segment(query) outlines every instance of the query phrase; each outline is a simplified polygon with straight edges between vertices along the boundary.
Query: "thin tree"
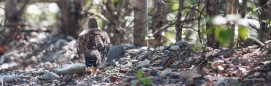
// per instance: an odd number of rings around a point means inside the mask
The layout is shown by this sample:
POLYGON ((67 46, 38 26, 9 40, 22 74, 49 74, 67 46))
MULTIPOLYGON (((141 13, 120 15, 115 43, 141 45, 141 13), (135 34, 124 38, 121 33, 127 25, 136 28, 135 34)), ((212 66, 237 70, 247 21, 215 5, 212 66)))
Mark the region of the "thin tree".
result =
POLYGON ((183 9, 184 4, 184 0, 179 0, 179 8, 177 16, 177 19, 175 24, 175 28, 177 32, 176 35, 176 41, 179 41, 180 40, 181 42, 182 38, 182 32, 181 21, 180 23, 181 19, 182 13, 181 13, 183 9))
POLYGON ((81 5, 80 0, 59 0, 58 5, 60 9, 61 17, 60 16, 61 23, 60 30, 63 34, 68 35, 70 35, 74 37, 75 38, 79 37, 78 36, 77 32, 78 32, 80 27, 79 24, 78 20, 81 18, 81 14, 79 13, 83 10, 82 9, 81 5))
POLYGON ((134 26, 135 24, 134 29, 134 34, 133 32, 134 40, 134 44, 137 46, 145 46, 147 45, 147 41, 145 40, 144 39, 145 36, 147 36, 147 25, 148 17, 147 19, 148 15, 147 2, 147 0, 134 0, 134 26))
POLYGON ((259 34, 259 37, 261 41, 269 40, 271 39, 269 39, 264 35, 266 35, 270 36, 271 34, 270 29, 268 27, 268 23, 266 23, 268 19, 269 21, 270 19, 270 11, 271 13, 270 9, 271 11, 270 6, 270 0, 258 0, 258 2, 260 6, 261 9, 259 15, 260 25, 260 29, 263 33, 264 34, 259 34))
MULTIPOLYGON (((208 29, 212 29, 210 30, 212 32, 209 34, 207 34, 207 46, 215 48, 219 48, 220 44, 219 43, 215 38, 214 31, 216 30, 211 28, 213 27, 211 26, 213 26, 209 21, 206 25, 207 30, 208 29)), ((219 0, 207 0, 207 16, 212 17, 213 17, 218 14, 219 7, 218 2, 219 4, 219 0)))

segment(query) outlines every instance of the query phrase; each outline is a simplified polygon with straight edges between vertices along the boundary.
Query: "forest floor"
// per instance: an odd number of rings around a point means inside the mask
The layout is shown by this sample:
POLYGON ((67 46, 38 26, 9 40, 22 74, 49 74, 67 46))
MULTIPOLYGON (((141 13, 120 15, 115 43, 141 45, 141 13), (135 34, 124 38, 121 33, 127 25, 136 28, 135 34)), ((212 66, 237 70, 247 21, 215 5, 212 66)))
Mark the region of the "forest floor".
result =
MULTIPOLYGON (((271 55, 269 42, 262 46, 253 46, 231 49, 215 49, 207 47, 200 51, 195 51, 188 47, 188 43, 184 42, 178 42, 169 46, 161 46, 154 49, 149 49, 146 47, 136 47, 131 44, 125 44, 114 46, 112 48, 111 53, 108 57, 116 60, 111 60, 110 65, 100 69, 96 78, 90 75, 90 70, 86 68, 82 59, 78 58, 76 51, 76 40, 70 36, 58 35, 54 35, 46 33, 39 33, 33 32, 27 41, 15 41, 8 45, 9 49, 0 57, 0 85, 9 86, 87 86, 113 86, 118 85, 125 86, 129 86, 138 80, 137 72, 140 68, 143 72, 142 77, 151 79, 152 81, 151 86, 180 86, 184 85, 191 86, 211 86, 215 85, 222 86, 230 86, 234 85, 239 86, 271 86, 271 55)), ((144 85, 144 83, 140 82, 136 85, 144 85)))

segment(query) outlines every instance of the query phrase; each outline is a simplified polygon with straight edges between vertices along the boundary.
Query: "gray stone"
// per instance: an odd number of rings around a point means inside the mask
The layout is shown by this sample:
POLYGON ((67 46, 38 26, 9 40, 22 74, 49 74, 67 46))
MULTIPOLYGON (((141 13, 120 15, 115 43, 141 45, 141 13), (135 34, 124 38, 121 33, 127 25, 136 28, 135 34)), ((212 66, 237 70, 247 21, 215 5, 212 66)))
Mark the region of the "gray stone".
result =
POLYGON ((138 62, 137 68, 138 67, 148 66, 150 64, 150 60, 146 60, 142 61, 138 62))
POLYGON ((67 36, 67 40, 70 41, 75 40, 72 36, 67 36))
POLYGON ((169 77, 172 78, 178 78, 179 76, 179 74, 175 72, 171 72, 170 74, 169 72, 169 77))
POLYGON ((187 47, 188 46, 188 42, 178 41, 174 44, 181 46, 179 47, 187 47))
POLYGON ((49 72, 47 69, 44 74, 43 74, 41 78, 47 80, 53 80, 58 78, 60 77, 56 74, 52 72, 49 72))
POLYGON ((81 74, 85 72, 86 72, 86 68, 85 64, 81 63, 76 63, 72 64, 65 64, 58 68, 54 70, 55 73, 60 74, 72 74, 76 73, 81 74))
POLYGON ((170 50, 176 50, 180 49, 179 45, 172 45, 174 46, 170 46, 170 50))
POLYGON ((117 59, 121 57, 120 56, 124 53, 124 47, 121 45, 114 45, 116 46, 112 46, 109 50, 107 56, 107 60, 112 61, 113 59, 117 59))
POLYGON ((1 81, 6 82, 10 82, 15 81, 15 78, 12 76, 9 75, 5 75, 1 77, 0 80, 1 81))
POLYGON ((172 73, 172 69, 171 68, 167 68, 161 72, 159 76, 162 78, 168 78, 170 76, 168 75, 172 73))
POLYGON ((57 50, 62 49, 60 48, 68 44, 68 42, 64 39, 60 39, 55 43, 55 47, 53 47, 57 50))
POLYGON ((164 46, 160 46, 155 49, 157 51, 162 51, 166 49, 168 47, 164 46))
POLYGON ((16 57, 20 57, 21 56, 17 53, 19 52, 13 51, 9 52, 7 52, 1 56, 0 63, 1 64, 8 62, 9 62, 13 61, 16 57))

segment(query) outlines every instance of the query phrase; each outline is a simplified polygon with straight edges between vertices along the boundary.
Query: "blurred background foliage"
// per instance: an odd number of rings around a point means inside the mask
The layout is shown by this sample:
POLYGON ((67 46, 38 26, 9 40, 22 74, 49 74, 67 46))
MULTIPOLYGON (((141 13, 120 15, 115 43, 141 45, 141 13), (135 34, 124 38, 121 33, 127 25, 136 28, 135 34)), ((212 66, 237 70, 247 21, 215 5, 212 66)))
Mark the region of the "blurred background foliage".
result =
MULTIPOLYGON (((238 41, 247 39, 245 38, 253 37, 260 38, 266 36, 259 36, 258 32, 268 32, 267 35, 270 35, 268 31, 264 31, 263 26, 262 26, 264 22, 269 30, 270 26, 269 18, 261 19, 260 16, 264 13, 269 14, 269 11, 263 10, 270 8, 268 3, 262 4, 256 0, 221 0, 216 3, 212 3, 211 0, 148 0, 147 6, 148 8, 148 34, 153 34, 154 39, 147 41, 150 41, 159 39, 161 43, 157 44, 153 44, 152 48, 163 45, 169 45, 176 42, 178 34, 177 33, 176 23, 181 23, 181 35, 182 41, 186 41, 197 44, 212 46, 212 43, 207 41, 217 41, 221 44, 220 47, 228 47, 232 44, 236 46, 242 43, 238 41), (180 22, 176 22, 180 8, 182 8, 180 14, 181 12, 180 22), (215 13, 211 14, 210 8, 218 10, 215 13), (212 40, 207 37, 212 37, 212 36, 213 33, 214 39, 212 40), (245 22, 245 25, 238 23, 245 22), (235 15, 233 16, 227 17, 227 15, 235 15), (217 7, 211 7, 217 4, 217 7), (180 1, 184 1, 180 5, 180 1), (219 15, 219 19, 215 18, 219 15), (211 27, 207 26, 211 23, 211 27), (245 11, 245 14, 240 14, 245 11), (157 8, 161 6, 164 8, 157 8), (241 7, 245 4, 244 8, 241 7), (267 8, 262 6, 268 6, 267 8), (239 9, 234 11, 233 9, 239 9), (159 21, 157 19, 161 17, 159 21), (154 32, 157 31, 157 34, 154 32)), ((129 43, 134 43, 133 39, 134 15, 134 0, 125 1, 121 0, 78 0, 82 10, 79 11, 78 21, 79 27, 73 29, 76 34, 80 33, 82 30, 87 29, 87 24, 88 17, 94 15, 98 17, 98 25, 109 34, 114 44, 129 43), (113 7, 109 7, 111 4, 113 7), (112 8, 114 12, 111 11, 112 8)), ((21 21, 25 25, 24 29, 27 30, 43 29, 49 30, 53 33, 61 33, 60 28, 62 24, 61 18, 62 16, 61 10, 74 10, 72 9, 64 9, 59 8, 60 2, 62 0, 23 0, 27 2, 22 14, 21 21)), ((5 15, 6 11, 11 11, 4 9, 8 0, 1 0, 0 5, 0 16, 1 32, 5 26, 5 19, 8 19, 5 15)), ((17 0, 11 0, 19 3, 21 2, 17 0)), ((268 39, 268 37, 261 40, 263 41, 268 39)), ((260 2, 267 1, 269 0, 263 0, 260 2)))

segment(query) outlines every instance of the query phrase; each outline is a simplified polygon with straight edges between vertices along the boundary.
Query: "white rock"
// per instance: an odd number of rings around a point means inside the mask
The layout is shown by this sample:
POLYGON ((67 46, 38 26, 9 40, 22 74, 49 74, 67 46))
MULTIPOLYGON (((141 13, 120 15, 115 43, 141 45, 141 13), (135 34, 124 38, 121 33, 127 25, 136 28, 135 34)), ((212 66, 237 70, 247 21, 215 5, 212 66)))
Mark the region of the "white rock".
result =
POLYGON ((218 60, 214 62, 213 61, 211 65, 212 69, 215 69, 224 70, 224 69, 221 65, 225 62, 222 60, 218 60), (222 67, 222 68, 221 69, 221 67, 222 67))
POLYGON ((13 62, 11 63, 5 63, 1 65, 0 64, 0 69, 6 69, 14 67, 19 65, 19 63, 13 62))
POLYGON ((170 50, 178 50, 180 48, 179 45, 174 45, 170 47, 170 50))
POLYGON ((138 67, 146 66, 150 64, 150 60, 146 60, 142 61, 138 62, 137 68, 138 67))

